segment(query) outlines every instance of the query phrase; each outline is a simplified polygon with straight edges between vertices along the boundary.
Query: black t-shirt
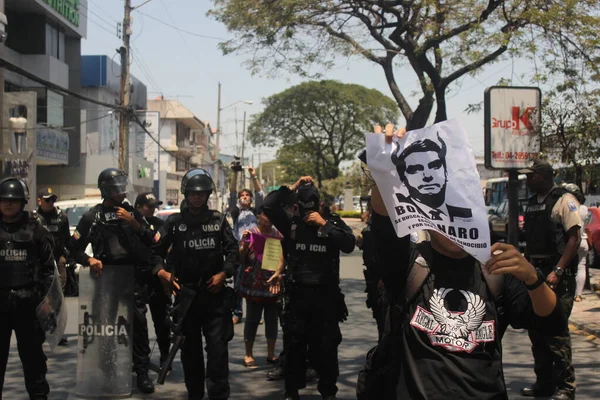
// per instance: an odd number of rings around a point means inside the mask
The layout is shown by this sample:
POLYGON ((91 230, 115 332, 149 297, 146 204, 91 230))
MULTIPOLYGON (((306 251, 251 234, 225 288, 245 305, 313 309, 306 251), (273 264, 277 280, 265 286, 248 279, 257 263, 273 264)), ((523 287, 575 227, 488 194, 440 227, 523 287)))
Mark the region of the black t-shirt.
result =
MULTIPOLYGON (((433 251, 429 266, 431 272, 423 285, 401 316, 401 328, 396 330, 397 359, 399 371, 397 384, 386 389, 386 399, 426 400, 451 399, 503 400, 507 398, 502 369, 501 339, 508 325, 518 328, 534 327, 552 334, 558 334, 566 329, 567 323, 558 301, 554 311, 548 317, 540 317, 535 314, 526 288, 522 282, 511 275, 504 275, 501 287, 501 296, 495 299, 489 288, 478 262, 470 256, 462 259, 451 259, 433 251)), ((389 218, 374 214, 372 228, 378 256, 384 271, 384 285, 393 298, 402 298, 409 269, 409 237, 398 238, 389 218)))

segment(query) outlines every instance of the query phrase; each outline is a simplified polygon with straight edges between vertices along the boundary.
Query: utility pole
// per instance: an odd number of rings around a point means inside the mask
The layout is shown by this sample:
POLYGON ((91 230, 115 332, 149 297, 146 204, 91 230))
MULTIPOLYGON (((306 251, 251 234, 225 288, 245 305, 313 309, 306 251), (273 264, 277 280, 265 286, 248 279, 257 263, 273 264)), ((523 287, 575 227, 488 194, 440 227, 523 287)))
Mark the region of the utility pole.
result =
MULTIPOLYGON (((216 144, 216 156, 215 163, 216 167, 214 171, 215 175, 215 181, 218 207, 222 207, 223 203, 221 197, 222 191, 220 187, 219 188, 220 182, 219 176, 221 172, 220 169, 221 169, 219 161, 220 151, 220 143, 221 129, 220 124, 221 116, 221 84, 222 83, 218 82, 218 94, 217 121, 216 144)), ((227 186, 226 180, 224 180, 224 185, 227 186)))
MULTIPOLYGON (((243 125, 242 128, 242 135, 241 154, 241 158, 243 165, 245 162, 244 156, 245 150, 245 141, 246 121, 246 111, 244 111, 243 125)), ((243 174, 242 182, 242 187, 246 187, 246 176, 247 175, 243 174)))
POLYGON ((131 0, 125 0, 123 27, 123 45, 120 49, 121 61, 120 99, 120 104, 123 109, 120 115, 119 126, 119 147, 118 168, 129 174, 129 151, 128 147, 129 137, 129 130, 130 84, 130 70, 129 66, 130 54, 130 38, 132 33, 131 26, 131 0))

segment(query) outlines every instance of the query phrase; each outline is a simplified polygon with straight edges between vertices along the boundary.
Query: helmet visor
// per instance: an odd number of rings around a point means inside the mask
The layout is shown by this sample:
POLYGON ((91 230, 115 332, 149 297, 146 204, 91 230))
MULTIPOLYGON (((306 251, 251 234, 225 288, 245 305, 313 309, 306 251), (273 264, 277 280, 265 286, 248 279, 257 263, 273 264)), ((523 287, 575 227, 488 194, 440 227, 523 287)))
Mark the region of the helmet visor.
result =
POLYGON ((111 197, 127 193, 128 186, 129 182, 127 175, 121 175, 112 178, 102 183, 101 190, 102 194, 106 197, 111 197))

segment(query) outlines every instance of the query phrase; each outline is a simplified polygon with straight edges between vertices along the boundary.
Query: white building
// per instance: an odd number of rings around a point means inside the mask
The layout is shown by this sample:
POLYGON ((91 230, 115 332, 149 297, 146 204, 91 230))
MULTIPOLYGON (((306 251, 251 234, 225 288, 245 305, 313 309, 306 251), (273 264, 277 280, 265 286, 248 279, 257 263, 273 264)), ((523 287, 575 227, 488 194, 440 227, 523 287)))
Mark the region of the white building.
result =
POLYGON ((180 192, 181 179, 187 170, 194 167, 202 167, 212 174, 215 167, 213 133, 209 123, 200 119, 190 110, 178 101, 160 99, 149 100, 145 119, 147 128, 151 135, 139 135, 136 147, 136 153, 138 157, 143 157, 153 162, 153 168, 155 180, 155 192, 160 200, 177 205, 183 200, 183 196, 180 192))

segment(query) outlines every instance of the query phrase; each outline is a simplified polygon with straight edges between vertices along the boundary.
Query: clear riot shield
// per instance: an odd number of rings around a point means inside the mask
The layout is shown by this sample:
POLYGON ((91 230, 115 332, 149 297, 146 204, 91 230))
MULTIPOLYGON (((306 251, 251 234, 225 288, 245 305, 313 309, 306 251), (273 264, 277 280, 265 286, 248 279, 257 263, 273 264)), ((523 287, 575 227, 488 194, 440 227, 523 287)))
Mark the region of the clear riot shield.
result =
POLYGON ((127 265, 103 265, 102 275, 98 277, 91 273, 91 268, 81 268, 79 276, 79 320, 76 394, 78 398, 110 399, 115 398, 126 398, 131 396, 132 368, 132 324, 134 300, 134 267, 127 265))
POLYGON ((55 265, 53 281, 48 292, 40 303, 36 308, 36 314, 41 326, 45 333, 46 339, 52 351, 63 336, 67 320, 67 312, 59 275, 58 270, 55 265))

